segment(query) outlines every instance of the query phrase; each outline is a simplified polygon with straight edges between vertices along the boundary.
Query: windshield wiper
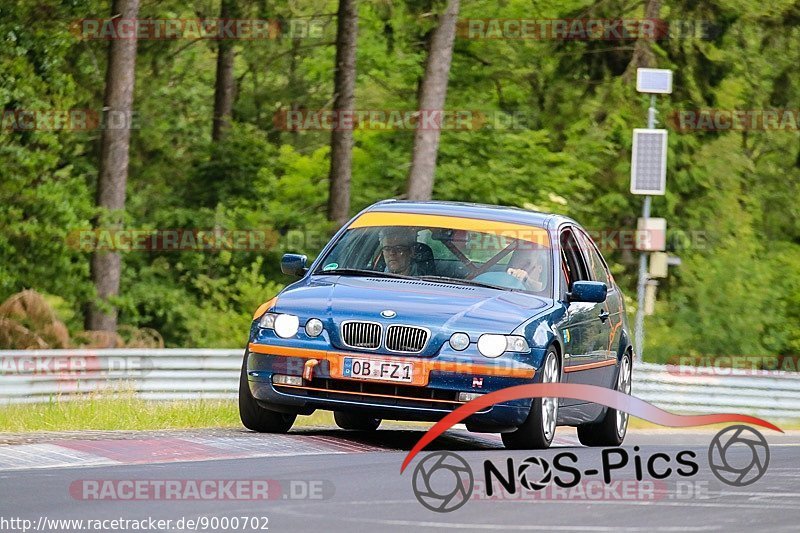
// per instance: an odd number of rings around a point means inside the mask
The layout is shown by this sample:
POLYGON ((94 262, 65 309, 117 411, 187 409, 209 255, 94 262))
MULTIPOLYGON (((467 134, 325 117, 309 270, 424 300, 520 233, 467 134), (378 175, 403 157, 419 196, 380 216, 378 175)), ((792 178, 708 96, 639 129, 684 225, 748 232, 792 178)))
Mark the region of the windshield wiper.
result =
POLYGON ((421 276, 417 278, 426 281, 446 283, 475 286, 500 290, 515 290, 504 287, 472 280, 440 276, 421 276))
POLYGON ((316 273, 313 275, 336 275, 395 278, 400 279, 430 281, 428 282, 449 283, 463 285, 475 286, 499 290, 516 290, 473 280, 432 275, 424 276, 410 276, 388 272, 362 269, 344 268, 336 268, 338 269, 324 270, 316 273))
POLYGON ((415 279, 414 277, 388 272, 367 270, 365 269, 341 268, 336 268, 338 269, 325 270, 315 273, 315 275, 347 275, 358 276, 381 277, 405 279, 415 279))

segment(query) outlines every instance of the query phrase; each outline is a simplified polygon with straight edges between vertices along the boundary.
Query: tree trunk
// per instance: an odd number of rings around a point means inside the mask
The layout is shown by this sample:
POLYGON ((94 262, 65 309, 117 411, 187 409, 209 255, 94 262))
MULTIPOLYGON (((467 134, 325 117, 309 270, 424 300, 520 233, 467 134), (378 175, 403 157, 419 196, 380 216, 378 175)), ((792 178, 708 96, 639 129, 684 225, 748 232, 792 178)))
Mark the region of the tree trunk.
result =
POLYGON ((407 187, 407 198, 414 200, 429 200, 432 196, 435 169, 440 137, 440 128, 445 102, 459 7, 459 0, 449 0, 445 12, 440 16, 438 26, 432 34, 424 78, 422 82, 419 100, 419 109, 420 115, 415 133, 412 158, 407 187))
MULTIPOLYGON (((126 123, 118 128, 104 127, 101 136, 101 150, 96 200, 99 208, 112 217, 100 216, 100 224, 106 224, 124 211, 129 158, 130 124, 135 79, 136 39, 117 39, 110 42, 109 47, 104 100, 104 114, 127 117, 126 123)), ((93 254, 91 262, 91 274, 96 290, 97 301, 90 304, 85 323, 88 330, 117 331, 117 309, 108 305, 108 299, 118 296, 121 270, 120 252, 106 252, 98 251, 93 254), (105 303, 101 308, 98 303, 105 303)), ((140 0, 113 0, 111 15, 123 19, 137 19, 140 0)))
MULTIPOLYGON (((358 23, 358 14, 356 0, 340 0, 337 17, 336 60, 334 83, 334 99, 333 110, 335 115, 341 117, 344 112, 354 110, 354 94, 356 75, 356 50, 358 23)), ((350 184, 352 164, 353 131, 351 127, 336 127, 331 135, 331 159, 329 177, 328 219, 342 225, 348 221, 350 206, 350 184)))
MULTIPOLYGON (((655 57, 652 51, 651 46, 652 38, 640 38, 635 43, 631 62, 626 70, 625 77, 628 79, 635 79, 637 68, 650 68, 655 66, 655 57)), ((655 20, 659 18, 662 0, 647 0, 645 11, 645 19, 655 20)))
MULTIPOLYGON (((301 38, 297 37, 292 39, 292 45, 290 51, 290 55, 287 84, 288 94, 291 95, 290 108, 291 112, 295 112, 299 111, 301 106, 299 96, 306 93, 301 88, 298 79, 298 63, 301 58, 300 55, 301 38)), ((291 128, 289 132, 291 136, 291 141, 294 147, 299 147, 299 128, 291 128)))
MULTIPOLYGON (((234 60, 235 56, 232 39, 221 39, 218 43, 218 50, 212 132, 212 140, 216 142, 222 139, 226 130, 229 126, 235 95, 236 86, 233 74, 234 60)), ((233 18, 236 11, 234 4, 235 0, 222 0, 220 14, 221 20, 233 18)))

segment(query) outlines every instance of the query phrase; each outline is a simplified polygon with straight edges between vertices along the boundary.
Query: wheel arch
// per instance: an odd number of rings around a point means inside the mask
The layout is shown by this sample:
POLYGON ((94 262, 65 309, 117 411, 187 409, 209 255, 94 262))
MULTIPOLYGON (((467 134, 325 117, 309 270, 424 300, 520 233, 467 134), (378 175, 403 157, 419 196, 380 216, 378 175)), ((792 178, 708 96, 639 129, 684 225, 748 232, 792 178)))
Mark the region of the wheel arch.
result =
POLYGON ((632 343, 627 331, 623 328, 620 335, 620 339, 618 345, 617 353, 616 357, 618 362, 620 361, 622 357, 626 352, 630 352, 632 363, 634 358, 633 349, 632 343))
POLYGON ((554 337, 549 344, 548 349, 552 346, 555 350, 559 364, 559 381, 562 381, 564 374, 564 350, 560 340, 558 337, 554 337))

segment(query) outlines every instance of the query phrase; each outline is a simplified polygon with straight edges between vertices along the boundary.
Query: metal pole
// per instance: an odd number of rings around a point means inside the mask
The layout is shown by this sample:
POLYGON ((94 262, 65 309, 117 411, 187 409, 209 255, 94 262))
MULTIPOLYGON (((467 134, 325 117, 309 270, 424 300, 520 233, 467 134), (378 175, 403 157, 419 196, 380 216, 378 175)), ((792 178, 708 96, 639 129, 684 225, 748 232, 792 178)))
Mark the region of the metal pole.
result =
MULTIPOLYGON (((637 298, 638 302, 635 320, 635 354, 637 361, 642 361, 643 356, 644 334, 644 320, 645 288, 648 277, 647 268, 647 256, 646 252, 640 252, 637 292, 637 298)), ((649 218, 651 202, 651 196, 645 196, 642 213, 643 218, 649 218)))
MULTIPOLYGON (((647 262, 647 252, 641 252, 640 257, 637 290, 637 310, 635 320, 635 354, 637 361, 642 361, 643 357, 644 337, 644 320, 645 292, 646 284, 648 279, 647 262)), ((655 129, 656 121, 655 117, 656 111, 655 107, 656 101, 655 95, 652 94, 648 111, 648 129, 655 129)), ((650 217, 651 203, 651 198, 648 194, 644 199, 642 213, 642 218, 646 220, 650 217)))

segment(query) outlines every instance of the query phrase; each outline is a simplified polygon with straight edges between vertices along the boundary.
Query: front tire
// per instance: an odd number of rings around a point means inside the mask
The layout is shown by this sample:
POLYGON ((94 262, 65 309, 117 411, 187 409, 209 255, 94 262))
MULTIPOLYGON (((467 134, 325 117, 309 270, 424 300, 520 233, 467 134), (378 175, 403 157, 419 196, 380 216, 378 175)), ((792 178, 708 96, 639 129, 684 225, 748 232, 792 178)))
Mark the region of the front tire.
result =
POLYGON ((378 428, 382 421, 381 419, 371 417, 356 413, 350 413, 339 411, 334 411, 334 420, 338 427, 345 430, 374 431, 378 428))
MULTIPOLYGON (((512 432, 500 434, 507 449, 548 449, 554 438, 557 423, 558 407, 559 398, 534 398, 529 416, 522 425, 512 432)), ((558 383, 560 379, 560 365, 558 356, 552 345, 547 351, 539 378, 537 383, 558 383)))
MULTIPOLYGON (((582 445, 595 447, 608 446, 620 446, 626 436, 629 414, 609 407, 599 423, 581 425, 577 427, 577 435, 582 445)), ((632 363, 630 353, 626 352, 620 361, 615 390, 630 395, 632 378, 632 363)))
POLYGON ((292 426, 297 416, 296 414, 289 414, 272 411, 261 406, 251 394, 246 373, 247 359, 247 354, 246 352, 240 377, 239 396, 239 412, 241 421, 246 428, 261 433, 286 433, 292 426))

